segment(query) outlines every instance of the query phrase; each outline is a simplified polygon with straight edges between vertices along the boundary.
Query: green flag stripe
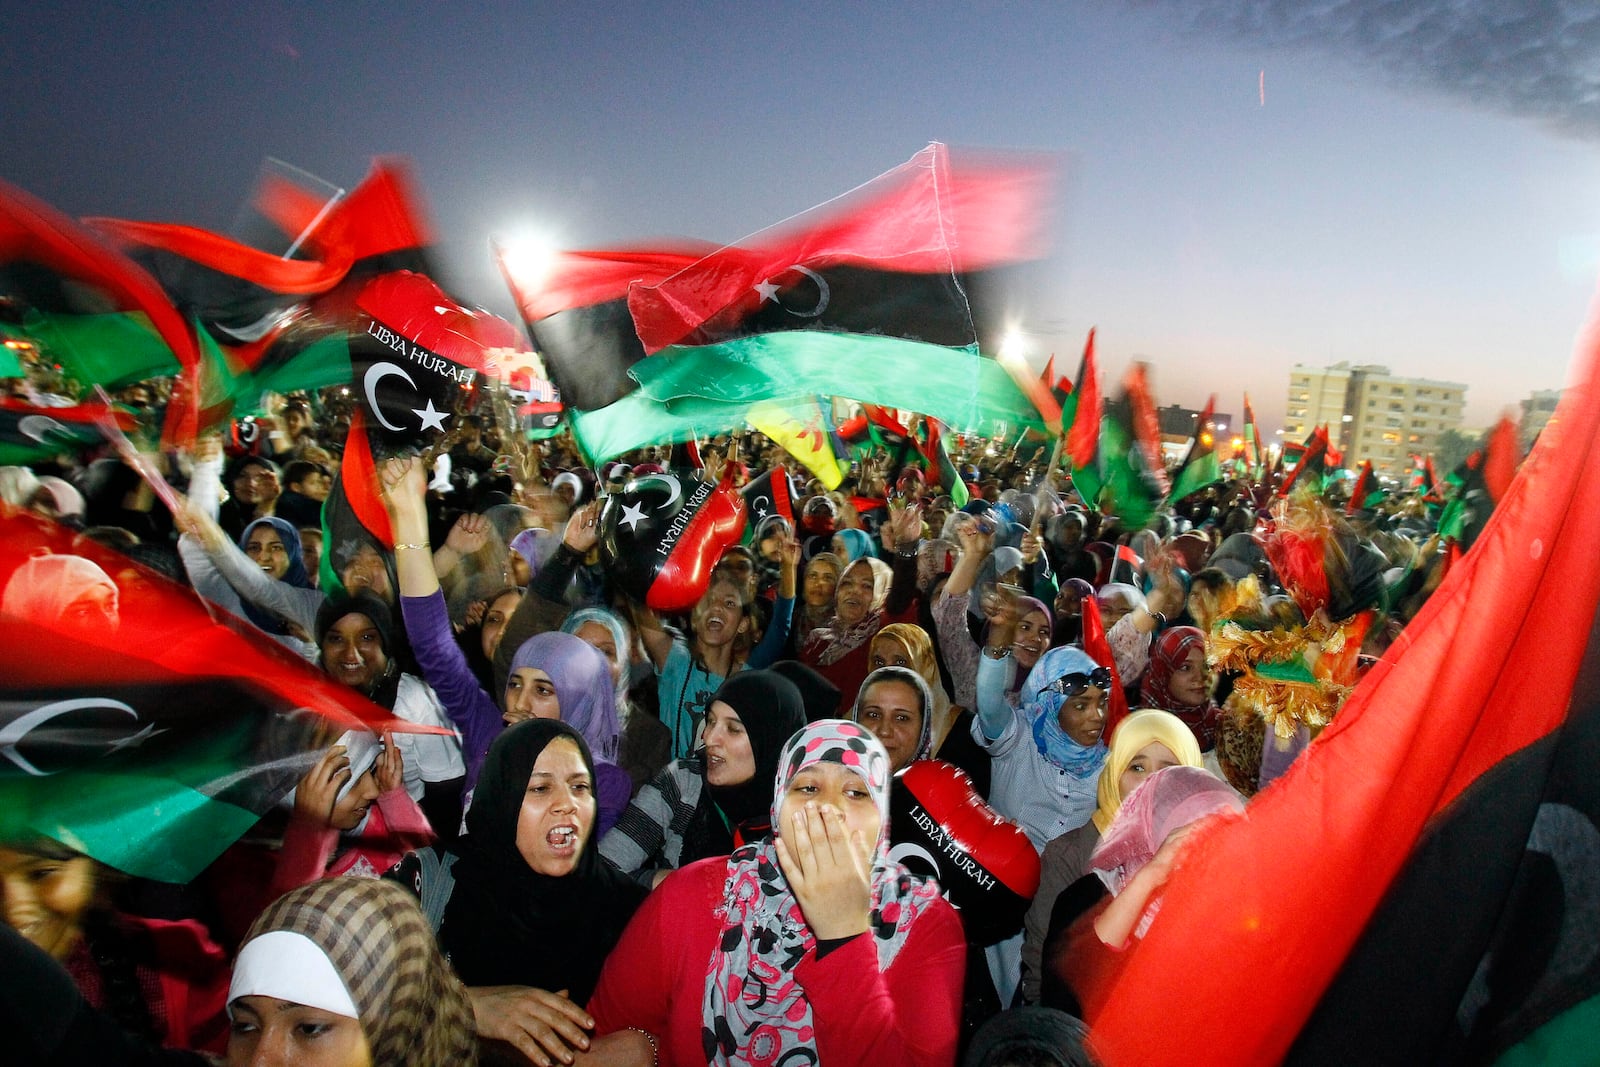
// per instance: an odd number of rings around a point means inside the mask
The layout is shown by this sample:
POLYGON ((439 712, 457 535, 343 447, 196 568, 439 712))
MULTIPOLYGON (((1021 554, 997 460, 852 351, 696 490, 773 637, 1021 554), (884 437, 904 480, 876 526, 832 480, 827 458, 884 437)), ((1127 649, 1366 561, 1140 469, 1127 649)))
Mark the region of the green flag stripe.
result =
POLYGON ((938 419, 958 431, 979 431, 1001 421, 1014 430, 1025 426, 1045 431, 1040 416, 1003 367, 968 348, 950 348, 897 338, 821 331, 783 331, 745 337, 715 345, 666 349, 635 365, 630 371, 644 395, 669 405, 688 398, 747 404, 766 399, 789 399, 820 394, 918 412, 938 419))

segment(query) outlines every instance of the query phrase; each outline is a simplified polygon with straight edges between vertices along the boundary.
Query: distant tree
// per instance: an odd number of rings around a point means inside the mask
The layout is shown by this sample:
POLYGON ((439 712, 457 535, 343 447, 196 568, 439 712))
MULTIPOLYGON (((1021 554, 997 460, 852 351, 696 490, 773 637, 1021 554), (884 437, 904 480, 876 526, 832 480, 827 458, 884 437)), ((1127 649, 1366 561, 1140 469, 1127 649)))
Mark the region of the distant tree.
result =
POLYGON ((1433 445, 1434 468, 1441 478, 1452 471, 1470 455, 1482 442, 1480 435, 1467 434, 1455 429, 1447 429, 1439 434, 1433 445))

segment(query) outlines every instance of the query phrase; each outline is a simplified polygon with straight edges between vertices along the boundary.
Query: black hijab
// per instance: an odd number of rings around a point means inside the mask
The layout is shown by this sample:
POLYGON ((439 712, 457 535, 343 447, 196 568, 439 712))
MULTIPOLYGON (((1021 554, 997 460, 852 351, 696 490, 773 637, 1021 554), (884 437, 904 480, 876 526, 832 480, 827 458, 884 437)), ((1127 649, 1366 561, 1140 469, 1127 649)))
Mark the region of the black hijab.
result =
POLYGON ((315 637, 318 654, 318 663, 326 672, 326 667, 322 663, 322 647, 329 630, 339 621, 349 614, 358 614, 366 617, 379 635, 379 642, 387 662, 386 672, 364 694, 375 703, 392 711, 397 699, 400 674, 402 670, 395 653, 395 630, 392 612, 384 602, 372 594, 363 592, 353 595, 335 596, 324 600, 318 611, 315 622, 315 637))
POLYGON ((595 763, 580 733, 557 720, 533 719, 511 726, 494 741, 487 754, 466 819, 467 835, 456 846, 455 882, 439 931, 439 942, 465 985, 525 985, 552 991, 568 990, 570 999, 581 1006, 590 998, 604 962, 647 891, 600 860, 593 822, 574 871, 560 878, 533 872, 516 848, 516 833, 523 800, 536 760, 550 742, 563 737, 575 743, 592 778, 595 763))
MULTIPOLYGON (((707 782, 703 799, 686 831, 681 864, 712 855, 727 855, 733 851, 735 829, 745 842, 770 834, 770 813, 778 760, 784 743, 806 724, 805 704, 799 688, 788 678, 772 670, 749 670, 736 673, 724 682, 712 699, 727 704, 738 714, 750 743, 756 771, 748 781, 736 785, 714 786, 707 782)), ((705 765, 702 753, 701 774, 705 765)))

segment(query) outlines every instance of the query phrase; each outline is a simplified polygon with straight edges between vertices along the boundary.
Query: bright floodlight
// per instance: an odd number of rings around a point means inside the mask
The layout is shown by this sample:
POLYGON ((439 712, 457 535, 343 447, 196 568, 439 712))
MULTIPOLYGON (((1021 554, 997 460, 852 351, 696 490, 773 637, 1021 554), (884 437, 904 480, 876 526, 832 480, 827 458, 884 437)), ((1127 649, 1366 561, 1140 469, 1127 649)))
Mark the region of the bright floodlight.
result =
POLYGON ((1013 328, 1006 331, 1000 342, 998 355, 1001 360, 1010 361, 1021 361, 1024 353, 1024 339, 1020 330, 1013 328))
POLYGON ((499 252, 506 270, 522 289, 535 290, 541 287, 553 267, 557 250, 553 243, 544 238, 531 236, 521 236, 508 239, 499 245, 499 252))

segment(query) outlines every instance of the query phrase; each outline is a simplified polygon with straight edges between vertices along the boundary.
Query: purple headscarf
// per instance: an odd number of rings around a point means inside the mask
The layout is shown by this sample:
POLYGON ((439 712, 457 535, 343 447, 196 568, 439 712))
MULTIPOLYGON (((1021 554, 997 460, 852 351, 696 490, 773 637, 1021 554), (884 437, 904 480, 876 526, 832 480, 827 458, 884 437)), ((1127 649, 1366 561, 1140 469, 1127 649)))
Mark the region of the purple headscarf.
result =
POLYGON ((560 709, 560 720, 580 732, 598 761, 614 763, 618 752, 620 729, 610 665, 602 653, 576 636, 555 631, 534 635, 517 648, 511 663, 511 673, 527 667, 542 670, 549 676, 555 687, 560 709))

